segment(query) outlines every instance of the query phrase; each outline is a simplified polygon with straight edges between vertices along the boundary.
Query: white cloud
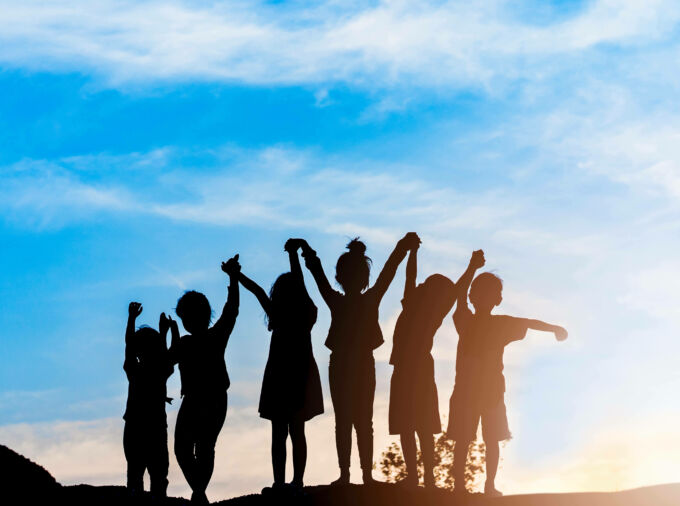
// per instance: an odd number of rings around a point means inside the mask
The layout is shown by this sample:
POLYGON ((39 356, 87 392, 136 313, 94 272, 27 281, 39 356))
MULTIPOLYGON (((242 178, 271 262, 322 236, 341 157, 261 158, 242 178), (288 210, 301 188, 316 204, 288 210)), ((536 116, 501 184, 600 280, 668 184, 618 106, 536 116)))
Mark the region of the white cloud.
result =
POLYGON ((254 84, 316 84, 339 81, 366 86, 391 86, 408 82, 422 86, 490 88, 495 83, 521 78, 542 80, 548 72, 568 64, 565 57, 606 44, 639 47, 664 41, 672 32, 680 16, 678 4, 668 0, 618 2, 613 0, 601 0, 588 4, 580 13, 540 26, 523 22, 511 16, 513 3, 499 0, 480 4, 454 1, 415 3, 393 0, 364 4, 357 2, 344 7, 332 1, 310 6, 285 7, 243 2, 192 4, 185 2, 125 2, 73 0, 56 4, 35 1, 2 3, 0 26, 0 59, 5 65, 22 68, 95 72, 116 84, 175 79, 203 79, 254 84), (547 59, 555 59, 538 71, 533 64, 547 59))

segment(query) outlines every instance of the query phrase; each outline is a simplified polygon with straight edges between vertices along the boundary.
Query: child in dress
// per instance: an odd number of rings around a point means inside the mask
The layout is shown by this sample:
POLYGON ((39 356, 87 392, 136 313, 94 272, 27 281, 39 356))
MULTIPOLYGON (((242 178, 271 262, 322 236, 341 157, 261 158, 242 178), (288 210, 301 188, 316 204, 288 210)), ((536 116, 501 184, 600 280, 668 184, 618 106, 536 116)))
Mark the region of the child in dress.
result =
POLYGON ((504 400, 505 380, 503 373, 503 355, 505 346, 514 341, 523 339, 528 329, 554 333, 558 341, 567 339, 567 331, 562 327, 537 320, 490 314, 492 310, 502 302, 502 280, 491 273, 481 273, 471 284, 475 271, 485 264, 484 253, 479 249, 473 253, 468 268, 459 281, 457 306, 453 318, 459 338, 457 350, 455 386, 451 397, 448 436, 456 442, 454 450, 454 467, 455 491, 465 493, 465 465, 470 443, 475 439, 480 419, 486 451, 486 473, 485 494, 492 496, 502 495, 495 487, 495 480, 499 459, 499 442, 510 438, 504 400), (474 314, 468 307, 468 287, 470 300, 475 310, 474 314))
POLYGON ((128 396, 124 417, 125 422, 123 439, 124 451, 128 466, 127 471, 127 487, 131 494, 137 495, 143 492, 143 476, 146 469, 149 473, 151 494, 155 498, 161 499, 166 497, 168 468, 167 425, 165 403, 171 401, 167 397, 166 380, 173 372, 174 368, 167 349, 166 337, 169 326, 174 322, 162 312, 158 331, 146 326, 135 331, 135 321, 142 311, 142 305, 137 302, 130 302, 128 310, 128 318, 125 337, 125 359, 123 367, 129 381, 128 396))
POLYGON ((178 414, 175 431, 175 452, 178 463, 193 492, 192 503, 207 504, 206 490, 214 469, 215 445, 226 416, 227 406, 227 390, 230 384, 224 356, 227 344, 238 314, 239 301, 238 274, 240 267, 237 256, 222 264, 222 269, 230 278, 227 301, 219 319, 210 327, 212 310, 204 294, 189 290, 178 300, 176 312, 189 334, 179 338, 171 350, 174 359, 180 366, 182 401, 178 414))
POLYGON ((317 309, 307 292, 297 252, 304 242, 299 239, 289 239, 284 246, 290 260, 290 272, 279 275, 272 287, 269 295, 257 284, 239 271, 238 278, 243 287, 253 293, 261 304, 268 321, 268 329, 272 332, 268 359, 265 369, 259 405, 260 416, 271 421, 272 429, 271 455, 274 479, 273 490, 282 490, 285 486, 286 442, 289 434, 292 442, 294 475, 290 486, 297 490, 302 488, 307 455, 305 432, 305 422, 323 412, 323 398, 318 368, 313 355, 311 336, 311 330, 317 318, 317 309))
POLYGON ((408 476, 401 483, 408 486, 418 486, 417 452, 415 436, 417 432, 423 457, 425 487, 434 487, 434 434, 441 432, 441 427, 434 371, 434 362, 431 352, 434 336, 447 313, 451 310, 456 298, 456 286, 451 280, 440 274, 430 275, 421 285, 416 285, 417 267, 417 246, 410 250, 407 262, 404 295, 402 302, 403 309, 396 323, 393 340, 393 346, 390 362, 394 367, 391 381, 389 411, 389 434, 399 434, 408 476))
POLYGON ((341 476, 333 484, 348 484, 349 478, 352 427, 356 429, 363 482, 372 485, 373 451, 373 429, 372 422, 375 387, 375 367, 373 351, 384 342, 378 320, 380 303, 396 272, 397 268, 409 250, 417 246, 420 238, 412 232, 407 234, 398 242, 373 286, 368 288, 371 260, 365 254, 366 246, 356 238, 347 245, 349 251, 340 256, 336 265, 336 279, 345 293, 340 293, 331 287, 315 252, 305 242, 302 246, 303 256, 331 313, 331 323, 325 344, 331 351, 329 370, 329 380, 335 416, 336 445, 341 476))

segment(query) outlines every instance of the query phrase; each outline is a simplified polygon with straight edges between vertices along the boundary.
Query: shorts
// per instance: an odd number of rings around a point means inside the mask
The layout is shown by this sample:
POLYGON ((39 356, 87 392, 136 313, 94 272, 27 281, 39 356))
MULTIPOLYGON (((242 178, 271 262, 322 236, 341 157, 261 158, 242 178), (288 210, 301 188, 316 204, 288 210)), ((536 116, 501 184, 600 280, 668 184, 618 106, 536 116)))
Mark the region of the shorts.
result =
POLYGON ((478 425, 481 418, 483 441, 488 442, 497 442, 507 440, 511 438, 506 412, 506 408, 503 397, 493 403, 484 403, 474 396, 474 392, 470 395, 463 395, 454 389, 450 402, 449 420, 447 434, 450 439, 456 441, 476 441, 478 425))

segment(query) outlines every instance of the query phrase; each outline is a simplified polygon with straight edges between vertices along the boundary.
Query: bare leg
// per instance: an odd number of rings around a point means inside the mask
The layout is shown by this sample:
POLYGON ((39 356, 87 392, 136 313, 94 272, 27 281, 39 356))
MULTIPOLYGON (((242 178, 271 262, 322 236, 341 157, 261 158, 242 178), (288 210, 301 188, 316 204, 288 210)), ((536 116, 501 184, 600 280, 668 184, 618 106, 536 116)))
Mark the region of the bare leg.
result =
POLYGON ((465 483, 465 469, 470 441, 456 441, 454 448, 453 472, 455 485, 455 491, 460 492, 466 492, 465 483))
POLYGON ((485 494, 495 496, 503 495, 495 488, 495 479, 497 472, 499 461, 499 444, 496 440, 491 442, 485 442, 486 452, 485 458, 486 462, 486 473, 485 494))
POLYGON ((305 432, 305 422, 302 420, 296 420, 290 424, 290 434, 292 443, 293 457, 293 462, 294 474, 292 484, 298 487, 302 487, 306 465, 307 455, 307 446, 305 432))
POLYGON ((427 487, 435 487, 434 476, 434 439, 432 434, 418 432, 418 437, 423 457, 424 471, 424 485, 427 487))
POLYGON ((274 481, 274 486, 280 486, 285 484, 286 447, 286 442, 288 434, 288 425, 286 422, 278 421, 272 421, 272 433, 271 452, 274 481))
POLYGON ((405 432, 400 435, 400 438, 404 459, 406 466, 407 476, 403 481, 404 485, 411 486, 417 486, 418 482, 417 450, 415 436, 415 432, 405 432))

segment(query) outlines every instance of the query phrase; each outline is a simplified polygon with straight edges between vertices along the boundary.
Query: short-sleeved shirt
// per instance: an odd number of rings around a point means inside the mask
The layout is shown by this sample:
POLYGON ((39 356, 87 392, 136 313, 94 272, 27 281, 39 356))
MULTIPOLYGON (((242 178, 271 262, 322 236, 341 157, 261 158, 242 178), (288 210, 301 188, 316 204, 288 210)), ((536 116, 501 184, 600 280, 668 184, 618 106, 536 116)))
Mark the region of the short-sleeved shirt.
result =
POLYGON ((348 296, 337 292, 329 304, 331 315, 331 323, 325 344, 332 352, 340 355, 353 354, 365 355, 370 354, 384 342, 383 336, 379 323, 379 307, 381 299, 372 287, 362 293, 348 296))
POLYGON ((458 306, 453 316, 454 323, 459 337, 456 362, 456 388, 471 388, 477 391, 484 403, 494 404, 501 400, 505 391, 505 380, 503 374, 503 354, 505 346, 511 342, 522 339, 526 336, 527 327, 525 319, 502 315, 474 315, 466 305, 464 307, 458 306))
POLYGON ((146 363, 139 362, 137 358, 126 359, 123 366, 129 382, 126 409, 123 417, 126 421, 139 420, 145 420, 149 422, 160 421, 165 421, 165 407, 167 396, 166 380, 173 372, 174 368, 168 356, 164 356, 157 361, 146 363))
POLYGON ((396 323, 393 338, 393 346, 389 363, 393 365, 399 365, 403 363, 410 363, 421 357, 430 355, 433 345, 434 336, 441 325, 444 315, 428 310, 427 301, 419 299, 416 293, 402 299, 402 311, 399 316, 396 323))

